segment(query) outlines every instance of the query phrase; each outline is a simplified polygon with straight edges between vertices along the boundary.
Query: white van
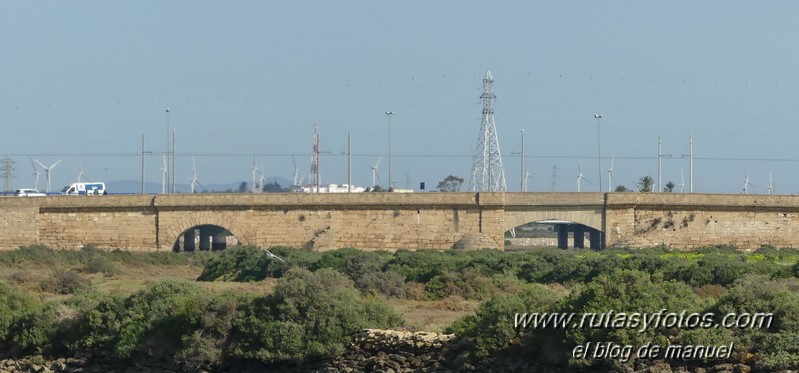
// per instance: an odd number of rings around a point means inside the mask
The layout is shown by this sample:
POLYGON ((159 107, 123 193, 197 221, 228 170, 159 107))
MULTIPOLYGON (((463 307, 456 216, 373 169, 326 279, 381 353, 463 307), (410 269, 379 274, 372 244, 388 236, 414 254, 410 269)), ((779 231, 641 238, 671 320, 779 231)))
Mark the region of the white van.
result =
POLYGON ((82 182, 80 183, 74 183, 70 185, 63 188, 61 192, 62 195, 103 195, 107 194, 104 182, 82 182))

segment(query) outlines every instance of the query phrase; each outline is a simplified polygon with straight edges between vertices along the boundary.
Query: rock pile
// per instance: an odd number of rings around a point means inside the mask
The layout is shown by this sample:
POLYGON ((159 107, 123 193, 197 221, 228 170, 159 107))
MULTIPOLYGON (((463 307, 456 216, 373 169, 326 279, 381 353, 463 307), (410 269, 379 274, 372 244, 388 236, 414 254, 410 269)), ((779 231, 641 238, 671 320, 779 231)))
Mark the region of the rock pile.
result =
POLYGON ((359 332, 354 336, 352 345, 344 354, 324 363, 317 371, 322 373, 343 372, 359 372, 366 371, 390 373, 411 372, 427 372, 450 371, 456 370, 463 362, 458 359, 459 346, 453 334, 444 334, 429 332, 417 332, 390 330, 367 329, 359 332))

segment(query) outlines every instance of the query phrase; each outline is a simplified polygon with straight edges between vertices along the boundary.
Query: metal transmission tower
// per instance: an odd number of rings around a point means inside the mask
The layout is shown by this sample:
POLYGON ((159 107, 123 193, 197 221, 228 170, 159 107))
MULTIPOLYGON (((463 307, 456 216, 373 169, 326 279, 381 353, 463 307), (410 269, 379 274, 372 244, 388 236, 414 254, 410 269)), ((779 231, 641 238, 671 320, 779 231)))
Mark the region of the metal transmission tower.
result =
POLYGON ((316 123, 314 126, 314 130, 312 148, 312 155, 311 170, 310 168, 311 175, 309 179, 309 183, 312 188, 315 188, 314 192, 318 193, 319 191, 321 181, 320 179, 319 160, 319 156, 320 150, 319 145, 320 141, 318 131, 318 126, 316 123))
POLYGON ((11 159, 5 156, 0 162, 0 175, 4 180, 4 192, 12 192, 12 179, 15 178, 14 171, 15 171, 14 164, 15 162, 11 159))
POLYGON ((482 120, 477 146, 474 155, 470 183, 470 190, 473 192, 485 191, 492 192, 504 192, 507 190, 498 140, 494 115, 494 102, 496 97, 493 91, 493 78, 489 70, 483 80, 483 92, 481 99, 483 103, 482 120))

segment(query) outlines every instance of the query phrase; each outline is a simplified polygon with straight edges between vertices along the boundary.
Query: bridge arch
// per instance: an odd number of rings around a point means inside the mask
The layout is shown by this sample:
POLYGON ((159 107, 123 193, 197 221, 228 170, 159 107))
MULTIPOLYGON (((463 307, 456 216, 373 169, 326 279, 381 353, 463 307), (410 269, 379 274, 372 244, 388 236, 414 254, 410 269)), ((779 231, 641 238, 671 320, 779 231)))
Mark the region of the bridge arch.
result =
POLYGON ((166 249, 175 250, 180 244, 180 238, 185 236, 189 231, 200 228, 216 230, 216 228, 208 228, 213 227, 229 232, 231 236, 234 236, 239 245, 253 245, 252 234, 241 229, 234 223, 210 216, 207 217, 196 217, 173 223, 165 230, 162 236, 161 247, 166 249))
POLYGON ((562 210, 555 209, 549 210, 506 211, 505 222, 506 232, 516 233, 516 228, 531 224, 552 224, 552 229, 557 236, 557 247, 563 249, 572 246, 576 248, 586 248, 585 239, 587 234, 591 249, 599 250, 604 247, 604 239, 602 229, 602 216, 601 211, 589 210, 562 210))
POLYGON ((598 231, 602 232, 602 216, 601 212, 597 211, 551 210, 547 211, 541 210, 535 210, 531 211, 506 211, 505 218, 505 231, 510 230, 514 228, 528 223, 541 222, 571 222, 580 224, 598 231))

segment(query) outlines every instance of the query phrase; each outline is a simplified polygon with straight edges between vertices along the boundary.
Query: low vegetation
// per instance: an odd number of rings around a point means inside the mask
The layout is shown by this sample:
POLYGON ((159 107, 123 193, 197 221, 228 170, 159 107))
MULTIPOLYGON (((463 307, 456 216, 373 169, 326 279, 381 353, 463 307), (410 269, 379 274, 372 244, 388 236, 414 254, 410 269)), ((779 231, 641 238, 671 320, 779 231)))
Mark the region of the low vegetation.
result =
POLYGON ((409 326, 394 309, 400 305, 403 314, 419 303, 465 313, 446 329, 462 337, 467 348, 464 360, 481 360, 521 351, 545 366, 604 369, 625 369, 618 359, 573 359, 572 348, 590 342, 611 342, 623 345, 662 344, 735 345, 734 358, 764 370, 796 369, 799 353, 795 342, 799 337, 799 250, 765 247, 747 255, 729 247, 712 247, 686 252, 657 247, 640 250, 617 249, 600 252, 569 250, 533 250, 524 252, 401 250, 394 253, 347 248, 320 253, 285 247, 270 248, 240 247, 219 252, 186 254, 162 253, 134 254, 123 250, 103 251, 90 246, 78 251, 64 251, 35 246, 0 253, 0 268, 5 268, 7 282, 0 281, 0 349, 7 355, 42 353, 62 356, 84 351, 124 361, 144 357, 168 359, 189 368, 214 367, 231 360, 257 361, 265 364, 317 360, 342 353, 354 331, 365 328, 409 326), (773 312, 773 323, 767 328, 643 328, 524 328, 514 324, 514 314, 523 312, 602 313, 610 311, 652 313, 665 310, 715 314, 773 312), (100 292, 92 283, 139 266, 195 266, 200 273, 196 281, 154 281, 128 292, 100 292), (207 291, 210 282, 217 284, 247 283, 274 286, 266 292, 207 291))

